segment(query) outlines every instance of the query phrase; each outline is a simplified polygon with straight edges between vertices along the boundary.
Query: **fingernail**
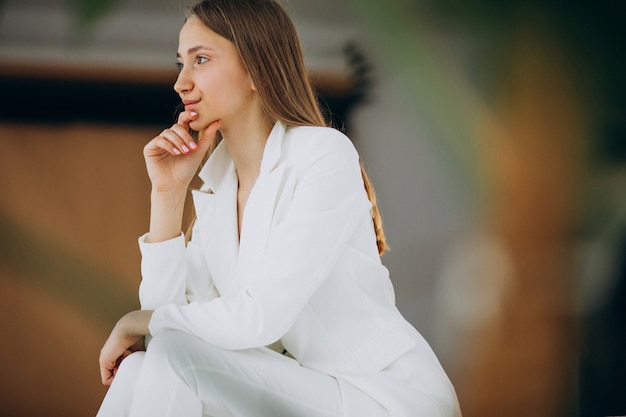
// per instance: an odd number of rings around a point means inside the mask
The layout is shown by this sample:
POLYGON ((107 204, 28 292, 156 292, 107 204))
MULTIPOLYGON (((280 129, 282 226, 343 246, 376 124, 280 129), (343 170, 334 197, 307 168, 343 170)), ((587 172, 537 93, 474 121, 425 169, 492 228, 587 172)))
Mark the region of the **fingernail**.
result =
POLYGON ((177 155, 180 155, 181 152, 176 148, 174 148, 172 152, 177 155))
POLYGON ((187 153, 190 152, 189 148, 185 145, 183 145, 182 148, 183 153, 187 153))
POLYGON ((190 117, 195 117, 199 114, 198 113, 193 111, 191 112, 190 113, 190 117))
POLYGON ((195 149, 197 148, 197 144, 193 141, 192 140, 189 144, 189 146, 191 149, 195 149))

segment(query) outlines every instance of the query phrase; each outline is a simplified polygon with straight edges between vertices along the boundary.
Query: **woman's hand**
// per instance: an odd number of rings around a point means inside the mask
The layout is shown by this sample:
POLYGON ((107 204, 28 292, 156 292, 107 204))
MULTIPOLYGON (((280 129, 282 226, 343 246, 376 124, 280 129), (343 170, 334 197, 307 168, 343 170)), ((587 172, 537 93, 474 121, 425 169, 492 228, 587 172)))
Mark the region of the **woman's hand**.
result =
POLYGON ((128 313, 118 321, 101 350, 99 360, 101 378, 103 385, 110 385, 122 360, 131 353, 137 351, 145 350, 144 340, 144 336, 149 334, 148 325, 152 314, 152 310, 139 310, 128 313))
POLYGON ((200 132, 198 143, 195 142, 189 132, 189 123, 197 118, 198 114, 194 112, 182 111, 178 118, 178 122, 151 140, 144 148, 144 155, 148 173, 154 190, 158 192, 166 192, 182 189, 186 190, 210 146, 221 123, 219 120, 212 123, 204 130, 200 132))

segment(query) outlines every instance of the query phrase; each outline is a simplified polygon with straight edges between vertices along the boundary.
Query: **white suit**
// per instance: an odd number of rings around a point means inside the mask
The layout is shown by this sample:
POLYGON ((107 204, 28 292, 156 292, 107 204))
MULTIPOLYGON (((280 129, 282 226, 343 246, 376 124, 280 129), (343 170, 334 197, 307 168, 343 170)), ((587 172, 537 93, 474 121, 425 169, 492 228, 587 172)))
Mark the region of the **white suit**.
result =
MULTIPOLYGON (((204 183, 200 191, 192 191, 197 217, 191 242, 185 245, 183 236, 165 242, 149 244, 140 238, 143 278, 140 289, 141 308, 155 310, 148 328, 155 340, 162 334, 181 332, 194 336, 203 346, 234 356, 269 350, 263 347, 279 341, 295 360, 270 352, 268 356, 280 358, 322 375, 337 385, 343 416, 362 415, 365 397, 390 416, 454 416, 458 407, 453 388, 431 349, 418 333, 401 315, 394 304, 394 294, 387 270, 380 262, 371 215, 371 204, 364 189, 357 153, 348 138, 332 128, 308 127, 286 128, 282 123, 276 123, 267 141, 259 175, 246 205, 239 238, 237 222, 237 174, 225 143, 219 145, 199 174, 204 183)), ((280 375, 285 380, 300 378, 295 375, 280 375)))

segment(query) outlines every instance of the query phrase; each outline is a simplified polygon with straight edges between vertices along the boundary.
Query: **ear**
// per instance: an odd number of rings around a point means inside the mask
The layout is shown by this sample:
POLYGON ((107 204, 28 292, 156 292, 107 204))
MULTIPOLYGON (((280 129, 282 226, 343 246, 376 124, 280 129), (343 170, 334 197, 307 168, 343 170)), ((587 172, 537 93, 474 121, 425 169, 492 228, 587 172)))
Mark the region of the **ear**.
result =
POLYGON ((256 93, 257 91, 258 93, 258 89, 254 81, 252 76, 249 71, 245 71, 247 72, 247 77, 249 85, 250 90, 256 93))

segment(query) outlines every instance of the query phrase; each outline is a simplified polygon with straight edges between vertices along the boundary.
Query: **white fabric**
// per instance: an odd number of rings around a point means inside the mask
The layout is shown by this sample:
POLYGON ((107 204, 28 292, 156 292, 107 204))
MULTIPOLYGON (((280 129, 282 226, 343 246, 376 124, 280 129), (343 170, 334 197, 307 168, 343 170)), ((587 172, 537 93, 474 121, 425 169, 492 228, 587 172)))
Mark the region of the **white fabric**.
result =
MULTIPOLYGON (((141 352, 133 354, 124 360, 97 417, 145 417, 166 416, 171 417, 230 416, 234 417, 267 416, 335 417, 344 415, 341 389, 337 380, 325 374, 302 367, 294 360, 265 348, 231 351, 215 347, 191 335, 180 332, 162 332, 153 339, 145 355, 141 352), (132 398, 123 391, 132 389, 132 398)), ((359 398, 359 416, 380 417, 389 415, 383 407, 366 394, 350 386, 346 386, 352 397, 359 398)))
MULTIPOLYGON (((369 201, 363 185, 357 153, 349 139, 335 129, 315 127, 286 128, 278 122, 268 138, 259 175, 246 205, 240 239, 237 234, 237 176, 227 148, 222 141, 199 174, 205 185, 193 194, 197 217, 191 242, 185 246, 183 235, 166 242, 147 244, 143 236, 139 241, 142 257, 141 306, 145 309, 155 309, 149 328, 154 337, 174 331, 192 335, 203 341, 205 348, 241 352, 255 350, 279 341, 295 359, 290 371, 278 374, 289 384, 300 377, 298 372, 305 368, 338 382, 345 416, 360 416, 363 392, 386 408, 394 416, 452 417, 458 408, 454 390, 430 347, 395 308, 392 284, 378 255, 369 201)), ((279 377, 264 374, 272 369, 264 368, 263 380, 275 380, 279 377)), ((316 383, 302 382, 309 389, 316 389, 316 383)))

